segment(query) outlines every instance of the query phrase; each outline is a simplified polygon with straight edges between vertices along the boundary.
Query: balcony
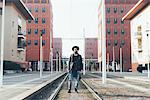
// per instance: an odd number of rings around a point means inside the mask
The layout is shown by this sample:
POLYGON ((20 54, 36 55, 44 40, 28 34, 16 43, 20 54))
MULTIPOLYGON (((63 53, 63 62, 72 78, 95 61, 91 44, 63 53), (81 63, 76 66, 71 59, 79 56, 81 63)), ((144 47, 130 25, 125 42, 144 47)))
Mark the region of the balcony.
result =
POLYGON ((18 38, 22 38, 25 39, 26 37, 24 36, 26 35, 21 32, 18 32, 18 38))
POLYGON ((137 32, 134 34, 136 39, 142 39, 142 33, 141 32, 137 32))
POLYGON ((17 50, 20 51, 24 51, 26 46, 26 42, 23 40, 19 38, 18 37, 18 41, 17 50))

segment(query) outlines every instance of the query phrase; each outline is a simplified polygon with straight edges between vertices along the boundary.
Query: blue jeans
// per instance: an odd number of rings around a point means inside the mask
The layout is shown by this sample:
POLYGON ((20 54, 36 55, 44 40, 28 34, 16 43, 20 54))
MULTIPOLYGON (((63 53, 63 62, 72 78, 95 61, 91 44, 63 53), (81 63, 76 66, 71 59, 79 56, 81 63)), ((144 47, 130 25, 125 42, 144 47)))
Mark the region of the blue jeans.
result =
POLYGON ((74 82, 74 86, 77 90, 78 86, 78 85, 80 78, 79 80, 80 76, 80 72, 78 70, 77 75, 77 77, 74 77, 71 71, 70 73, 69 71, 68 76, 68 89, 71 89, 73 80, 74 82))

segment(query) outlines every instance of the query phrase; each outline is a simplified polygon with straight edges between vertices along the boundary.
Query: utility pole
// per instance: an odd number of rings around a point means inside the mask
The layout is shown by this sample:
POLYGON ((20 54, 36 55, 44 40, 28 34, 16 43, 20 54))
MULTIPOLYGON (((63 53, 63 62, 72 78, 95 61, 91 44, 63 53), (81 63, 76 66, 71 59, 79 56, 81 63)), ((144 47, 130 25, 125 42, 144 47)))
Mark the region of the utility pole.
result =
POLYGON ((42 40, 42 34, 41 32, 40 39, 40 78, 42 78, 43 66, 42 67, 43 63, 43 53, 42 40))
POLYGON ((122 64, 122 47, 120 47, 120 71, 121 75, 123 71, 122 64))
POLYGON ((50 65, 51 73, 53 73, 53 49, 51 47, 50 56, 50 65))
POLYGON ((83 30, 83 58, 84 56, 83 61, 83 75, 85 75, 85 27, 83 30))
POLYGON ((105 6, 105 0, 101 0, 102 6, 102 83, 105 84, 106 82, 106 19, 105 6))
POLYGON ((50 65, 51 73, 53 73, 53 45, 52 40, 53 42, 53 36, 51 31, 50 36, 50 65))
POLYGON ((115 72, 115 57, 114 46, 113 47, 113 63, 112 64, 113 72, 115 72))
POLYGON ((58 63, 59 63, 58 60, 58 56, 59 58, 58 54, 59 55, 57 50, 56 55, 56 72, 60 71, 59 70, 58 66, 59 68, 58 63))
POLYGON ((59 72, 61 72, 61 59, 60 52, 58 53, 59 55, 59 72))
MULTIPOLYGON (((147 64, 148 70, 148 78, 150 78, 150 64, 149 51, 149 46, 148 44, 147 56, 148 54, 147 60, 148 58, 148 66, 147 64)), ((147 32, 147 38, 148 42, 147 42, 149 45, 149 34, 147 32)))
POLYGON ((4 51, 4 34, 5 24, 5 20, 4 22, 5 18, 5 0, 1 1, 3 2, 2 7, 2 20, 1 33, 1 56, 0 61, 1 59, 0 66, 0 87, 2 87, 3 83, 3 65, 4 51))
POLYGON ((107 53, 107 72, 109 72, 109 53, 107 53))

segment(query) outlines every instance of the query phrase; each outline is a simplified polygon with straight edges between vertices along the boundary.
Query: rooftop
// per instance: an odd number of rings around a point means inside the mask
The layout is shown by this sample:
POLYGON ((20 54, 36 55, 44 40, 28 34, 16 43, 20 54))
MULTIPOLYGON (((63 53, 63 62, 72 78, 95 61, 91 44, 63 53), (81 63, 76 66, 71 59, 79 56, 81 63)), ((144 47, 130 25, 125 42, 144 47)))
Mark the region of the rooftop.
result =
POLYGON ((147 6, 150 4, 150 0, 139 0, 139 1, 126 15, 121 19, 124 20, 130 20, 135 17, 139 12, 140 14, 140 10, 141 11, 147 6))
MULTIPOLYGON (((6 0, 6 3, 14 3, 17 8, 23 15, 26 19, 26 20, 29 19, 33 20, 35 18, 33 16, 26 6, 23 2, 22 0, 6 0)), ((2 7, 2 1, 0 6, 2 7)))

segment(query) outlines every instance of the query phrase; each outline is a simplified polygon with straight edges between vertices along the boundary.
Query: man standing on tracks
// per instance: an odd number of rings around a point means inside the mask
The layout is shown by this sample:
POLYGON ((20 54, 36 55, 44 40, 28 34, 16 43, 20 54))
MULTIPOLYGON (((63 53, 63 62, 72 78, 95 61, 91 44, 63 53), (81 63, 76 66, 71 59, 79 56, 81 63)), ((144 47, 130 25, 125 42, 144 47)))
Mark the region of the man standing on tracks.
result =
POLYGON ((69 74, 68 88, 69 87, 68 93, 71 93, 72 81, 76 82, 74 83, 75 87, 75 92, 79 93, 78 92, 77 90, 78 88, 78 84, 81 77, 80 74, 83 69, 82 56, 78 53, 79 49, 79 47, 78 46, 74 46, 73 48, 72 46, 72 51, 75 53, 71 54, 71 55, 69 59, 69 70, 68 68, 69 74))

